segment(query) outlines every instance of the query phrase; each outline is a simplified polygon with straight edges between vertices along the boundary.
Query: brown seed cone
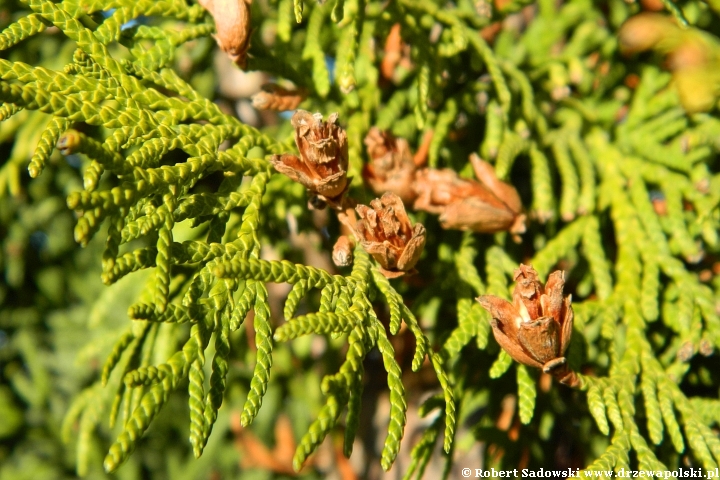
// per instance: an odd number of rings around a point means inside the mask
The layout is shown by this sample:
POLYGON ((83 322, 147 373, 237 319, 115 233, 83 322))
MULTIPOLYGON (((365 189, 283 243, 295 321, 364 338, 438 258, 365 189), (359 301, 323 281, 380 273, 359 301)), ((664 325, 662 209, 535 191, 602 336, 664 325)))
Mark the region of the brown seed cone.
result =
POLYGON ((295 110, 299 105, 307 96, 307 90, 303 88, 292 90, 286 89, 276 84, 270 83, 262 85, 260 92, 252 96, 252 103, 255 108, 259 110, 267 110, 282 111, 295 110))
POLYGON ((349 185, 347 176, 348 160, 348 150, 346 132, 339 126, 337 113, 331 114, 326 122, 322 121, 322 114, 311 114, 304 110, 297 110, 291 119, 291 123, 295 129, 295 140, 300 153, 300 158, 292 154, 274 155, 271 161, 277 171, 304 185, 311 195, 311 199, 316 199, 336 209, 342 208, 342 199, 349 185))
POLYGON ((198 0, 200 4, 212 15, 215 21, 216 29, 215 38, 219 46, 240 68, 245 69, 247 61, 247 52, 250 46, 251 22, 251 15, 250 6, 253 0, 198 0))
POLYGON ((425 227, 421 224, 416 224, 412 226, 401 199, 393 193, 386 193, 379 199, 375 199, 370 203, 370 207, 363 205, 358 205, 356 209, 360 219, 353 228, 356 238, 366 251, 381 265, 380 272, 388 278, 395 278, 408 273, 415 273, 414 267, 419 259, 425 244, 426 236, 425 227))
POLYGON ((484 295, 476 299, 492 316, 491 324, 495 338, 503 349, 515 360, 525 365, 541 369, 546 373, 551 374, 563 383, 573 386, 579 385, 580 380, 566 365, 565 353, 571 340, 574 316, 571 304, 571 296, 563 297, 564 274, 561 270, 550 274, 544 287, 538 280, 537 272, 530 266, 520 265, 514 276, 516 283, 512 297, 513 303, 492 295, 484 295))
POLYGON ((364 141, 371 162, 365 166, 362 174, 364 179, 376 194, 380 195, 386 192, 391 192, 399 196, 404 203, 412 203, 417 195, 413 187, 414 178, 416 170, 407 140, 396 138, 391 134, 372 127, 368 133, 364 141))
POLYGON ((413 208, 439 214, 442 227, 446 229, 469 230, 484 233, 493 233, 506 230, 516 234, 525 233, 525 220, 519 195, 513 186, 496 178, 493 167, 473 154, 470 158, 479 182, 460 178, 455 171, 447 169, 438 170, 432 169, 425 169, 417 172, 414 188, 418 195, 413 208))

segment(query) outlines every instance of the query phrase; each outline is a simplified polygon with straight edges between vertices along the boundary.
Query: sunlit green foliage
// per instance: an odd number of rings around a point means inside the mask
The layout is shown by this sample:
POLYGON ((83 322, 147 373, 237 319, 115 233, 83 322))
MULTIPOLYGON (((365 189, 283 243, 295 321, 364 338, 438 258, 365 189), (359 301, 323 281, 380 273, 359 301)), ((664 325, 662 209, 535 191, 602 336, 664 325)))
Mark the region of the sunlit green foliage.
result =
MULTIPOLYGON (((660 56, 625 57, 619 52, 619 25, 642 8, 634 2, 476 1, 254 1, 249 70, 261 70, 311 92, 301 107, 326 114, 337 111, 348 135, 352 197, 365 201, 373 196, 362 184, 365 133, 373 126, 390 129, 417 149, 430 131, 428 166, 472 174, 467 155, 477 151, 521 194, 531 220, 519 244, 503 232, 492 236, 442 230, 435 217, 418 211, 410 214, 429 230, 417 277, 388 281, 360 248, 352 268, 331 272, 308 263, 291 237, 316 231, 302 187, 271 170, 269 155, 294 151, 288 122, 256 130, 219 107, 212 64, 214 23, 201 6, 181 0, 29 0, 21 2, 0 1, 0 153, 0 229, 3 239, 0 332, 0 477, 63 478, 74 474, 102 477, 101 465, 121 477, 188 478, 210 471, 235 476, 238 457, 228 436, 233 414, 270 444, 275 417, 288 413, 298 445, 292 463, 297 470, 327 437, 342 439, 344 454, 351 455, 357 435, 373 436, 361 422, 362 411, 378 408, 378 393, 366 394, 369 385, 387 385, 389 408, 377 451, 364 452, 387 470, 395 463, 407 477, 420 477, 441 442, 450 473, 454 456, 482 444, 486 468, 562 467, 663 469, 686 465, 714 468, 720 463, 719 347, 720 337, 718 254, 720 124, 714 112, 686 114, 660 56), (490 335, 489 318, 473 297, 488 293, 508 298, 513 271, 519 263, 532 264, 543 280, 555 269, 565 269, 575 311, 575 330, 567 361, 584 378, 584 391, 573 391, 512 362, 490 335), (399 23, 406 57, 389 78, 381 71, 386 38, 399 23), (411 405, 430 417, 407 458, 398 457, 411 405), (292 284, 282 310, 273 312, 268 283, 292 284), (319 355, 310 344, 318 336, 326 340, 319 355)), ((709 4, 694 0, 665 6, 680 21, 715 34, 720 24, 709 4)), ((334 240, 340 228, 332 217, 325 232, 334 240)))

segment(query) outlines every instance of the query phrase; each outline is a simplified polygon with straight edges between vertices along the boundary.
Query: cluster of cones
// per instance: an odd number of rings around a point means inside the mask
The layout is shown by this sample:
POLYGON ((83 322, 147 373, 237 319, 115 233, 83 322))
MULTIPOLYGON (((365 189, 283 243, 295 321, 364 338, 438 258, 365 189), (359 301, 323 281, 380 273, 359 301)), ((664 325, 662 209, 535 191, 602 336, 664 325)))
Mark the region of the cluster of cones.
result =
POLYGON ((437 214, 443 229, 469 230, 481 233, 494 233, 506 230, 513 234, 525 233, 525 217, 519 195, 513 186, 498 179, 492 166, 474 154, 469 157, 478 181, 460 178, 454 170, 422 168, 412 155, 407 141, 375 128, 371 128, 365 140, 370 161, 363 170, 363 178, 375 193, 393 192, 407 204, 413 204, 413 209, 437 214))
MULTIPOLYGON (((514 187, 497 179, 492 167, 474 154, 470 158, 478 181, 460 178, 454 171, 423 168, 414 160, 407 142, 373 127, 365 139, 370 161, 363 170, 363 178, 373 191, 382 196, 371 201, 369 206, 357 204, 347 196, 349 186, 347 134, 338 124, 338 114, 333 114, 324 122, 321 114, 298 110, 291 119, 300 156, 290 154, 274 155, 271 161, 277 171, 302 184, 308 191, 311 208, 332 208, 348 231, 380 265, 380 270, 388 279, 412 273, 425 245, 426 231, 422 224, 412 224, 405 210, 406 202, 416 209, 438 214, 443 228, 491 233, 506 230, 518 234, 525 230, 520 198, 514 187)), ((568 368, 564 355, 572 336, 573 314, 570 296, 563 297, 564 275, 562 271, 553 272, 545 285, 540 284, 536 270, 522 264, 514 276, 516 283, 512 303, 490 294, 476 299, 492 316, 491 324, 496 340, 513 359, 528 366, 539 368, 566 384, 575 387, 581 386, 581 379, 568 368)), ((335 245, 332 258, 339 266, 352 263, 353 239, 343 234, 335 245)))
MULTIPOLYGON (((271 160, 276 170, 307 187, 311 208, 329 207, 338 212, 338 218, 355 238, 380 264, 382 273, 390 279, 413 272, 425 243, 425 227, 420 224, 412 225, 404 205, 439 215, 442 228, 491 233, 507 230, 516 235, 525 232, 525 217, 519 195, 513 186, 498 179, 491 165, 472 154, 470 159, 478 180, 462 179, 453 170, 423 168, 414 160, 407 142, 375 128, 371 129, 365 140, 370 160, 363 170, 363 177, 372 190, 381 197, 370 202, 370 206, 359 205, 346 195, 349 187, 347 134, 338 124, 338 114, 331 114, 325 122, 320 114, 297 110, 291 119, 300 156, 291 154, 275 155, 271 160)), ((340 267, 352 263, 353 240, 342 236, 334 248, 333 259, 340 267)))

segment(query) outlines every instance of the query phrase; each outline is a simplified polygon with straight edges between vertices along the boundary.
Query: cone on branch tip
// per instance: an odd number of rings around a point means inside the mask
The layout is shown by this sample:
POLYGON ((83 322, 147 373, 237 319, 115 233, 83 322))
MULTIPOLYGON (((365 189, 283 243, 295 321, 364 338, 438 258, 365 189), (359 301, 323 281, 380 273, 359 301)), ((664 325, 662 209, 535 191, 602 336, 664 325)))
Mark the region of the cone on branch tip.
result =
POLYGON ((407 274, 411 274, 416 272, 414 268, 420 257, 426 241, 426 230, 422 224, 417 223, 412 226, 401 199, 393 193, 385 193, 381 198, 372 200, 369 207, 365 205, 357 205, 356 210, 361 218, 353 225, 348 225, 353 230, 358 242, 381 266, 380 271, 386 278, 395 278, 407 274))
POLYGON ((302 184, 308 190, 310 205, 314 208, 322 208, 326 205, 337 210, 342 208, 342 202, 349 185, 347 174, 348 164, 348 148, 346 131, 338 125, 338 114, 334 113, 329 116, 327 121, 323 121, 320 113, 313 114, 304 110, 297 110, 291 119, 291 123, 295 130, 295 140, 301 157, 291 154, 273 155, 271 162, 277 171, 302 184))
POLYGON ((581 386, 581 379, 568 367, 565 355, 572 336, 574 314, 571 305, 571 294, 563 298, 563 292, 565 281, 563 271, 556 271, 550 274, 544 287, 539 281, 537 273, 532 266, 521 265, 514 273, 515 286, 512 296, 512 303, 493 295, 482 295, 476 299, 492 316, 491 325, 495 338, 502 348, 516 361, 528 366, 541 369, 546 373, 550 374, 564 384, 576 388, 581 386))

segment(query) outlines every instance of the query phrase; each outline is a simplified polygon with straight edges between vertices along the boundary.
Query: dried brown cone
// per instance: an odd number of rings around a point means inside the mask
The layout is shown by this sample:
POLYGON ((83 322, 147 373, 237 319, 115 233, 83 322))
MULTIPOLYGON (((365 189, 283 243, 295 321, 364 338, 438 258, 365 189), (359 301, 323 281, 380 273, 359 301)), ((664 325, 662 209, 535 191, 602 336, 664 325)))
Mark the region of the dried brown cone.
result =
POLYGON ((303 88, 299 88, 295 90, 286 89, 276 84, 270 83, 262 85, 260 92, 252 96, 252 103, 255 108, 259 110, 267 110, 282 111, 295 110, 299 105, 303 101, 307 98, 307 90, 303 88))
POLYGON ((494 233, 507 230, 514 234, 525 233, 525 216, 522 212, 521 200, 515 188, 511 185, 498 179, 492 166, 473 153, 470 159, 479 182, 460 178, 455 171, 448 169, 437 170, 433 169, 425 169, 417 172, 414 187, 418 197, 414 204, 414 209, 439 214, 442 227, 446 229, 467 230, 483 233, 494 233))
POLYGON ((426 241, 426 232, 424 226, 418 223, 412 226, 401 199, 393 193, 385 193, 381 198, 371 201, 370 206, 358 205, 356 209, 360 217, 353 229, 357 240, 363 247, 381 266, 380 272, 388 278, 395 278, 408 273, 415 273, 414 267, 419 259, 426 241))
POLYGON ((245 70, 247 63, 247 52, 250 46, 251 26, 251 13, 250 6, 253 0, 197 0, 214 18, 217 32, 214 36, 220 48, 228 54, 229 58, 241 68, 245 70))
POLYGON ((311 203, 316 206, 329 205, 336 209, 342 208, 342 200, 349 184, 347 175, 348 161, 348 149, 346 133, 338 124, 338 114, 333 112, 324 123, 321 113, 312 114, 304 110, 297 110, 291 119, 291 123, 295 129, 295 140, 300 153, 300 158, 292 154, 274 155, 271 161, 277 171, 304 185, 311 196, 311 203))
POLYGON ((376 194, 382 194, 386 192, 391 192, 399 196, 404 203, 412 203, 417 196, 413 186, 416 169, 410 149, 407 141, 401 138, 396 138, 391 134, 373 126, 368 133, 364 141, 371 162, 365 166, 362 174, 364 179, 376 194))
POLYGON ((532 267, 521 264, 514 274, 515 286, 512 296, 512 303, 493 295, 484 295, 477 298, 478 302, 492 315, 491 325, 495 338, 502 348, 515 360, 525 365, 541 369, 546 373, 551 374, 562 383, 575 388, 581 386, 581 379, 568 367, 565 355, 572 336, 574 314, 571 305, 571 296, 563 297, 564 282, 564 271, 556 271, 550 274, 544 287, 539 281, 537 273, 532 267))

